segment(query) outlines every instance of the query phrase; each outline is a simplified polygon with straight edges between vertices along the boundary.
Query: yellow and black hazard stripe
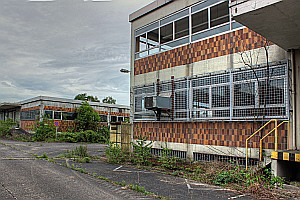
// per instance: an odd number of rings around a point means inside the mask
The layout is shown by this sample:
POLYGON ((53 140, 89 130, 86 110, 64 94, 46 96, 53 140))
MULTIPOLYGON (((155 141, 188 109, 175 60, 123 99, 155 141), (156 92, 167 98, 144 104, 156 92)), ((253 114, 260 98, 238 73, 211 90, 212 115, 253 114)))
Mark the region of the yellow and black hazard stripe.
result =
POLYGON ((273 159, 280 160, 289 161, 296 162, 300 162, 300 151, 299 153, 289 152, 272 152, 271 157, 273 159))

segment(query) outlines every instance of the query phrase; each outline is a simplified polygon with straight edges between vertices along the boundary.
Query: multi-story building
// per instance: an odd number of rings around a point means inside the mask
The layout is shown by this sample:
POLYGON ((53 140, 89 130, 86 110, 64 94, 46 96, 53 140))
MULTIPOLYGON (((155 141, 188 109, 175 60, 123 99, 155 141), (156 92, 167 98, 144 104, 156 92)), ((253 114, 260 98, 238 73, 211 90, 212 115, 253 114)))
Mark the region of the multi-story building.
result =
MULTIPOLYGON (((131 105, 134 127, 134 137, 136 138, 140 135, 147 136, 149 140, 153 141, 153 151, 159 152, 161 148, 166 146, 172 149, 174 154, 198 160, 232 158, 244 158, 246 150, 246 140, 265 123, 271 119, 286 120, 290 118, 289 62, 286 50, 270 42, 254 31, 233 20, 228 0, 157 0, 131 14, 129 18, 131 25, 131 105), (172 103, 170 111, 162 114, 159 121, 154 111, 145 109, 143 100, 148 96, 159 96, 170 97, 172 103)), ((263 141, 263 148, 267 155, 273 148, 283 149, 287 148, 288 127, 287 123, 279 127, 277 134, 279 139, 272 134, 263 141)), ((259 146, 262 135, 275 127, 274 123, 270 123, 262 132, 249 139, 249 158, 255 159, 259 157, 259 146)))
MULTIPOLYGON (((75 126, 75 121, 76 113, 75 115, 76 108, 80 107, 83 101, 79 100, 66 99, 60 98, 41 96, 37 97, 15 103, 0 103, 0 120, 4 120, 10 118, 18 122, 21 128, 27 131, 32 131, 37 121, 46 115, 50 119, 54 120, 58 126, 58 131, 62 132, 74 130, 75 126)), ((109 104, 97 102, 89 102, 95 111, 99 113, 101 120, 104 124, 109 124, 112 122, 120 122, 124 121, 129 118, 130 112, 129 106, 120 105, 114 104, 109 104)))

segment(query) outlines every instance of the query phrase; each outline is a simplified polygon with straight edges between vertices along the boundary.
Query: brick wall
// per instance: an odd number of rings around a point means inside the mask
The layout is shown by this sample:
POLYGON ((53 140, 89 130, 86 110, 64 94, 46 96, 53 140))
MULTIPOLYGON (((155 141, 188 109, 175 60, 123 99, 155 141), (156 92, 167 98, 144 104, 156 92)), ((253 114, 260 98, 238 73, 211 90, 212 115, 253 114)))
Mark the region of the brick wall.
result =
POLYGON ((207 39, 184 46, 168 51, 157 54, 144 58, 134 61, 134 74, 136 75, 143 74, 177 66, 179 66, 218 57, 240 52, 254 49, 263 47, 265 44, 265 40, 263 37, 247 28, 243 28, 245 29, 238 30, 225 34, 207 39))
MULTIPOLYGON (((143 136, 148 136, 148 140, 166 142, 170 142, 192 144, 223 146, 234 147, 245 147, 245 140, 254 132, 261 127, 262 123, 252 122, 134 122, 134 137, 143 136)), ((286 149, 287 125, 280 127, 278 133, 279 137, 278 144, 278 149, 286 149)), ((264 140, 264 148, 269 149, 274 149, 274 132, 264 140)), ((259 148, 259 142, 260 136, 258 135, 250 139, 249 146, 251 148, 259 148)), ((272 124, 262 131, 262 135, 264 135, 275 126, 272 124)))

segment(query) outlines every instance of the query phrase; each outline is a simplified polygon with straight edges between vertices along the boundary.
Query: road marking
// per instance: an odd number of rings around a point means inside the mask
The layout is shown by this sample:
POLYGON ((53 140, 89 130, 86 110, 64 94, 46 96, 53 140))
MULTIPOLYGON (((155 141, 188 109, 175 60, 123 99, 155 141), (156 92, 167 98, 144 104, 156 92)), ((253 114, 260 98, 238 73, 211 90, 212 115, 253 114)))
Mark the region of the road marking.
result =
POLYGON ((192 190, 193 189, 190 184, 189 184, 187 179, 185 179, 188 190, 192 190))
POLYGON ((141 171, 137 171, 123 170, 119 170, 124 166, 120 166, 112 170, 114 172, 121 172, 136 173, 151 173, 153 172, 141 171))
POLYGON ((245 196, 247 195, 239 195, 237 196, 227 198, 230 199, 235 199, 240 198, 245 196))

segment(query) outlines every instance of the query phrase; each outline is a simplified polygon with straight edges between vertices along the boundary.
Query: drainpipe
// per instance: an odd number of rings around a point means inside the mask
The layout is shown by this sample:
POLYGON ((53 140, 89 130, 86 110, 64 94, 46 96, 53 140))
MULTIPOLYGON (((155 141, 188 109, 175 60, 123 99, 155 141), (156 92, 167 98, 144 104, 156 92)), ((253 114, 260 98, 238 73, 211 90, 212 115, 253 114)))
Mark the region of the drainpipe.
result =
POLYGON ((295 51, 293 48, 291 51, 291 58, 292 72, 291 76, 292 76, 292 110, 292 149, 296 149, 296 136, 297 132, 296 128, 296 113, 297 107, 296 100, 297 102, 296 87, 296 70, 295 55, 295 51))

